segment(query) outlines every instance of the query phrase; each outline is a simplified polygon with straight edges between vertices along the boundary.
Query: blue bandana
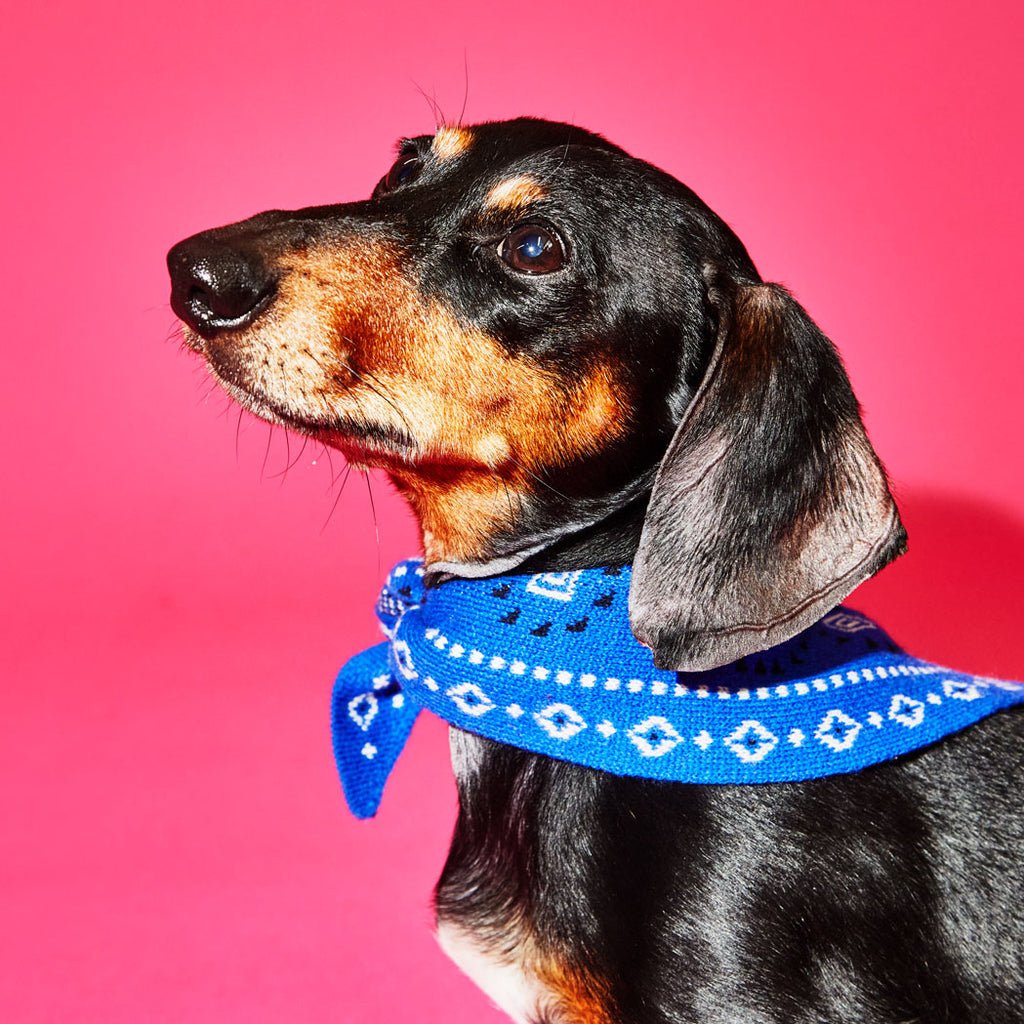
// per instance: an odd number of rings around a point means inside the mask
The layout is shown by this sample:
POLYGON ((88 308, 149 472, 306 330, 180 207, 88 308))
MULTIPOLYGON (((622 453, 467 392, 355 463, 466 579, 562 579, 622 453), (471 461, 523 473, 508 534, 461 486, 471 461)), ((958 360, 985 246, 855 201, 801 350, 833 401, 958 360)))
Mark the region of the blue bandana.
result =
POLYGON ((616 774, 693 783, 760 783, 798 780, 855 771, 925 746, 1007 706, 1024 702, 1024 686, 955 672, 909 656, 867 617, 841 606, 784 644, 708 672, 678 673, 655 668, 650 650, 633 638, 627 618, 630 567, 452 581, 426 591, 421 561, 408 559, 392 569, 375 609, 387 641, 358 654, 341 669, 333 692, 332 727, 336 761, 350 809, 360 819, 375 814, 386 781, 421 708, 427 708, 452 725, 513 746, 616 774))

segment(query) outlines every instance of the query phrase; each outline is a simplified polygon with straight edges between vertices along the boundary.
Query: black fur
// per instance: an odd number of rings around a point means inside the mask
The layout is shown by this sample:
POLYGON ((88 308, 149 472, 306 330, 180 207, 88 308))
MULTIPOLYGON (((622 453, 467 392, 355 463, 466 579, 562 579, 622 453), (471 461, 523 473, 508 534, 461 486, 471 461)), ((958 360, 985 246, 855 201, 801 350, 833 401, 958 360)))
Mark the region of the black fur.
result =
POLYGON ((459 780, 460 817, 436 897, 439 914, 485 936, 500 950, 525 915, 546 945, 612 983, 613 1021, 659 1024, 796 1024, 897 1024, 1007 1024, 1024 1020, 1024 959, 1020 908, 1024 893, 1020 854, 1024 833, 1014 778, 1020 776, 1024 718, 1004 712, 922 753, 852 775, 765 786, 692 786, 616 777, 477 739, 479 770, 459 780))

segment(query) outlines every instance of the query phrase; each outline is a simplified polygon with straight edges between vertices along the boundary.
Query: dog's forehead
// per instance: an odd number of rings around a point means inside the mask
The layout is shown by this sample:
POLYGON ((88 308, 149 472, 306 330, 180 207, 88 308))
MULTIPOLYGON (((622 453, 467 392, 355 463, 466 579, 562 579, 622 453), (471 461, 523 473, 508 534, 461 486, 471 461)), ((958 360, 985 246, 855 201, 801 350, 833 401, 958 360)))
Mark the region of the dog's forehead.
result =
POLYGON ((486 169, 497 172, 507 167, 516 167, 531 163, 531 158, 544 163, 553 162, 561 154, 571 149, 577 154, 589 151, 618 154, 626 158, 625 152, 599 135, 573 125, 532 118, 519 118, 514 120, 466 125, 442 125, 431 135, 424 135, 408 140, 425 159, 439 168, 462 169, 476 173, 486 169))

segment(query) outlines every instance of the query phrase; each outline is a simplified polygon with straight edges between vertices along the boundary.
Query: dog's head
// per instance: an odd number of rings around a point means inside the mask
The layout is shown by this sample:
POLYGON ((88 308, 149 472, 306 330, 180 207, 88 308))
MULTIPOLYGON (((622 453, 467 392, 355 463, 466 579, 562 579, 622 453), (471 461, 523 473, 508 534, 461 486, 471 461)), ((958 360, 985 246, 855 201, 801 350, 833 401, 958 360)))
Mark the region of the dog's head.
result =
POLYGON ((184 322, 186 343, 203 355, 226 390, 252 412, 342 450, 353 461, 386 469, 421 521, 428 564, 464 575, 502 572, 557 541, 650 496, 634 567, 630 606, 634 631, 664 668, 705 669, 777 643, 801 630, 904 549, 905 534, 837 353, 799 305, 778 286, 762 283, 740 240, 687 187, 597 136, 569 125, 523 119, 440 131, 402 142, 396 161, 366 202, 267 213, 186 239, 169 253, 173 309, 184 322))

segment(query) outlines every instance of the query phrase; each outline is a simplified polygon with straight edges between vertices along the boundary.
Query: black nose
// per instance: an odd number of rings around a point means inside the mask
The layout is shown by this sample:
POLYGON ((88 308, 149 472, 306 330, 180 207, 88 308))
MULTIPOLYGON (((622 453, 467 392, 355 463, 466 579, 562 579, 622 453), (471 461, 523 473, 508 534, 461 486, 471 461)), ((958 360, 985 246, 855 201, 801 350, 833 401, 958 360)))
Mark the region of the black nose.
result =
POLYGON ((167 261, 172 284, 171 306, 177 316, 202 336, 209 338, 221 331, 242 328, 252 323, 273 298, 276 290, 276 277, 266 267, 258 255, 238 249, 205 235, 197 235, 175 245, 168 254, 167 261))

